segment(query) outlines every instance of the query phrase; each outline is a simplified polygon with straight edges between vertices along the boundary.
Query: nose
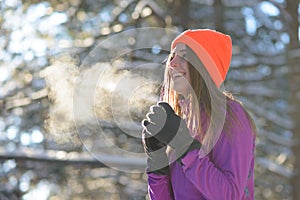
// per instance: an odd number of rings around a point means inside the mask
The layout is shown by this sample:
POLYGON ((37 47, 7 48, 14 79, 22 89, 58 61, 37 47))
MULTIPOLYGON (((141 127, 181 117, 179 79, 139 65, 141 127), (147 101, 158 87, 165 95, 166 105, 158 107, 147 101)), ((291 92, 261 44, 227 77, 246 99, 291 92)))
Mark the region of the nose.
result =
POLYGON ((180 64, 181 58, 177 55, 176 54, 170 62, 170 67, 172 68, 176 68, 180 66, 180 64))

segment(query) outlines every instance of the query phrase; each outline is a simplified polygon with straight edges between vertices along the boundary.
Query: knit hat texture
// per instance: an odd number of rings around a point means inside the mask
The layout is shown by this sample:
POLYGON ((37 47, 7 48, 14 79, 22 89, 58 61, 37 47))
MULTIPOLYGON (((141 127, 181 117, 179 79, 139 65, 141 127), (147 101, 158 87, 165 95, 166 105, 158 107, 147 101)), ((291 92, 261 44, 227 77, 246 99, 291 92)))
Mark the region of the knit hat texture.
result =
POLYGON ((190 47, 195 53, 203 64, 206 69, 218 88, 224 82, 227 73, 229 69, 231 60, 232 52, 232 44, 230 36, 219 32, 214 30, 206 29, 196 29, 194 30, 187 30, 182 33, 174 39, 171 45, 171 50, 173 50, 178 43, 183 43, 190 47))

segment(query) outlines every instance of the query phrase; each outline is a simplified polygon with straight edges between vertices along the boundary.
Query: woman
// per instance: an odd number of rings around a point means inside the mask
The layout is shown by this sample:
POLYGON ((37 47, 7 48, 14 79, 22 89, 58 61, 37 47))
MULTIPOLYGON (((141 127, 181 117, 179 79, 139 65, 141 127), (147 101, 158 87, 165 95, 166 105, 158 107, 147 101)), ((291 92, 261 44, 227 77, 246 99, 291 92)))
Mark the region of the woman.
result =
POLYGON ((151 199, 159 199, 163 200, 172 199, 181 200, 206 199, 221 200, 254 199, 254 174, 255 126, 253 121, 241 104, 230 95, 220 89, 225 78, 230 65, 232 50, 231 38, 227 35, 208 29, 199 29, 197 30, 187 30, 174 39, 171 46, 171 53, 167 61, 161 97, 162 101, 151 107, 142 124, 144 128, 143 133, 143 143, 147 158, 148 192, 151 199))

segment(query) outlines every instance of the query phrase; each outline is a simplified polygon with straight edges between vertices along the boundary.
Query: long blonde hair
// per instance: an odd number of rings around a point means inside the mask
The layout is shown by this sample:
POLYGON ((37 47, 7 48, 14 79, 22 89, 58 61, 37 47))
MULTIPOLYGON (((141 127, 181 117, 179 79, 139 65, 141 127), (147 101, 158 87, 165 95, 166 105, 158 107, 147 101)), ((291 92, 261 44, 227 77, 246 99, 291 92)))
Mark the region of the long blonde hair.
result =
MULTIPOLYGON (((213 147, 221 133, 222 129, 229 129, 231 124, 226 123, 226 118, 227 112, 234 120, 238 121, 237 117, 227 104, 228 99, 233 100, 235 99, 230 93, 223 91, 216 86, 203 65, 194 52, 186 45, 187 57, 187 61, 189 65, 191 85, 192 91, 188 97, 190 100, 188 117, 186 115, 187 126, 191 128, 193 133, 197 133, 199 138, 203 138, 202 143, 202 149, 204 149, 204 154, 208 154, 213 147), (203 117, 209 120, 209 126, 206 131, 202 126, 202 121, 203 117), (201 113, 205 115, 207 116, 201 116, 201 113), (200 112, 201 108, 204 112, 200 112)), ((162 101, 168 102, 173 108, 176 114, 182 117, 183 115, 178 102, 181 96, 173 88, 173 83, 169 71, 170 56, 167 62, 164 77, 164 84, 162 88, 161 95, 162 101)), ((255 128, 254 122, 246 110, 245 111, 250 121, 252 128, 255 128)))

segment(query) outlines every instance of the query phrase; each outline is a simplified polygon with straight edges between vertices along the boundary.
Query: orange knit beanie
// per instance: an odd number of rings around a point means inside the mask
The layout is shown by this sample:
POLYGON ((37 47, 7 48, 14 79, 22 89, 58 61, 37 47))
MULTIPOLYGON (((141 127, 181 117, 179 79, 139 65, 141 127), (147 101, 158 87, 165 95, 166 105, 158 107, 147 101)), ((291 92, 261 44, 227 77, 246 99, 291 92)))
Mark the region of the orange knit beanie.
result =
POLYGON ((189 30, 185 31, 178 36, 174 39, 171 45, 171 50, 174 49, 177 43, 183 43, 190 47, 195 53, 201 61, 205 67, 212 79, 215 83, 218 88, 221 85, 225 79, 230 65, 232 53, 232 45, 230 36, 213 30, 207 29, 197 29, 195 30, 189 30))

